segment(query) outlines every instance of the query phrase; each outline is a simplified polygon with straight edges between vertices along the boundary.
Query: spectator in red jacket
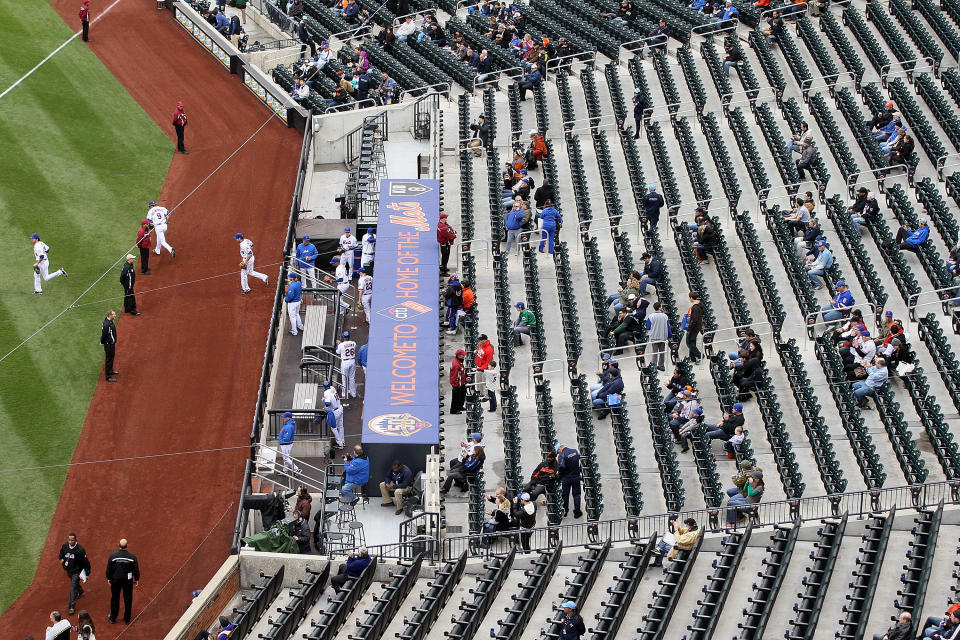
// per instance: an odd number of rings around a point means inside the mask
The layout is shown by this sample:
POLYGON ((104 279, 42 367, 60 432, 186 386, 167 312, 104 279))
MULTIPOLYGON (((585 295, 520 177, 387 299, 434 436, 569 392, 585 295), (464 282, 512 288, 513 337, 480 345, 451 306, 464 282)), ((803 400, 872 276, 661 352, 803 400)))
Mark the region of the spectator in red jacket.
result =
POLYGON ((148 266, 152 245, 152 241, 150 231, 152 227, 149 220, 143 219, 137 234, 137 239, 136 244, 139 249, 141 269, 142 275, 148 275, 151 273, 148 266))
POLYGON ((462 349, 458 349, 452 362, 449 377, 449 381, 453 391, 450 409, 451 415, 459 414, 463 411, 466 394, 466 374, 464 363, 466 352, 462 349))
POLYGON ((478 345, 475 352, 475 363, 478 370, 485 371, 493 359, 494 353, 494 349, 486 334, 481 334, 478 339, 478 345))
POLYGON ((82 25, 82 40, 85 42, 89 41, 89 24, 90 20, 89 5, 89 0, 83 0, 78 16, 82 25))
POLYGON ((450 250, 457 236, 456 232, 447 222, 448 214, 442 212, 439 217, 440 219, 437 228, 437 239, 440 246, 441 258, 440 271, 443 275, 448 273, 448 263, 450 254, 450 250))
POLYGON ((187 119, 182 101, 177 101, 177 107, 173 115, 172 123, 175 128, 177 137, 177 150, 183 154, 187 154, 184 143, 184 130, 187 123, 187 119))
POLYGON ((530 147, 527 152, 527 169, 536 169, 539 163, 549 153, 544 138, 535 128, 529 132, 530 140, 530 147))

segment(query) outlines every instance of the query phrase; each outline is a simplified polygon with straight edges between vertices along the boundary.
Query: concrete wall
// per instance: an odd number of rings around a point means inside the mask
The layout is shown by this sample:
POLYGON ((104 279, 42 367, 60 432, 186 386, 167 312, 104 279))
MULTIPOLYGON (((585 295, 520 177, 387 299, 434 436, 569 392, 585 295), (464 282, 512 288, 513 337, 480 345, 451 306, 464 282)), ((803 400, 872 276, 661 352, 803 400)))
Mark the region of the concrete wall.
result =
POLYGON ((218 617, 238 594, 241 587, 239 557, 233 555, 228 558, 203 589, 201 593, 165 637, 165 640, 191 640, 199 631, 211 628, 218 617))
POLYGON ((346 156, 346 134, 360 126, 365 118, 385 111, 388 112, 388 132, 412 132, 414 114, 413 99, 408 103, 322 115, 313 117, 314 134, 313 147, 314 154, 313 161, 315 165, 330 164, 344 164, 346 156))

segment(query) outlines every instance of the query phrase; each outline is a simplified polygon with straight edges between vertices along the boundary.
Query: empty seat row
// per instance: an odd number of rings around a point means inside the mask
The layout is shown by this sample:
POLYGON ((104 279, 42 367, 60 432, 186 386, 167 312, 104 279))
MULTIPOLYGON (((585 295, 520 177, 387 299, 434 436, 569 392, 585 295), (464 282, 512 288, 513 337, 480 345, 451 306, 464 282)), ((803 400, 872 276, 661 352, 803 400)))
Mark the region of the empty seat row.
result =
POLYGON ((890 11, 897 19, 917 48, 923 56, 931 58, 934 63, 936 70, 943 57, 943 51, 939 45, 929 33, 929 28, 914 11, 914 6, 904 0, 891 0, 889 5, 890 11))
POLYGON ((756 193, 763 198, 770 189, 771 185, 764 166, 764 161, 755 144, 741 108, 738 107, 728 112, 728 123, 739 148, 752 183, 756 193))
MULTIPOLYGON (((813 25, 812 21, 800 19, 797 26, 800 37, 804 42, 821 75, 828 84, 833 84, 839 76, 839 70, 813 25)), ((801 88, 807 88, 801 80, 801 88)))
POLYGON ((909 394, 936 456, 946 478, 950 480, 960 478, 960 450, 942 414, 937 398, 930 393, 929 384, 924 374, 922 367, 917 367, 911 375, 901 377, 902 381, 909 394))
POLYGON ((519 405, 515 386, 511 385, 506 389, 501 389, 500 394, 504 451, 504 480, 505 486, 517 492, 525 485, 526 479, 521 469, 522 448, 519 405))
POLYGON ((811 564, 805 568, 807 575, 803 579, 804 590, 797 594, 798 601, 793 604, 794 618, 789 621, 790 627, 785 634, 786 640, 805 640, 813 637, 837 559, 847 521, 846 513, 838 520, 826 520, 818 531, 819 538, 814 544, 814 550, 809 553, 811 564))
POLYGON ((591 67, 586 67, 580 71, 580 78, 584 93, 584 100, 590 120, 590 126, 596 128, 602 115, 594 72, 591 67))
POLYGON ((420 552, 410 565, 401 565, 396 572, 391 571, 391 580, 382 586, 381 594, 374 598, 374 605, 372 609, 364 612, 367 616, 364 621, 357 620, 357 629, 350 637, 357 640, 375 640, 380 638, 391 623, 401 605, 414 586, 419 576, 424 554, 420 552))
POLYGON ((922 613, 934 560, 934 556, 943 512, 942 502, 936 509, 919 509, 914 519, 914 527, 910 530, 914 537, 908 542, 909 548, 906 554, 906 560, 900 577, 902 588, 897 591, 898 598, 894 600, 894 607, 901 613, 906 612, 911 614, 914 632, 923 630, 921 626, 922 613))
POLYGON ((721 97, 728 96, 733 93, 733 89, 730 79, 723 69, 723 62, 712 39, 707 39, 701 43, 700 52, 716 88, 717 92, 721 97))
POLYGON ((282 588, 284 572, 284 567, 282 564, 274 575, 267 576, 261 571, 259 575, 261 579, 259 583, 251 584, 250 587, 254 592, 252 597, 241 596, 242 607, 233 609, 233 616, 234 632, 238 637, 243 638, 250 632, 273 602, 282 588))
POLYGON ((851 44, 845 32, 833 13, 827 12, 821 15, 819 22, 819 28, 827 37, 841 62, 847 71, 851 72, 859 83, 865 72, 865 67, 859 55, 851 44))
MULTIPOLYGON (((806 87, 812 81, 812 74, 807 66, 799 49, 796 44, 794 35, 784 29, 777 38, 777 42, 798 85, 802 88, 806 87)), ((806 22, 802 18, 801 23, 806 22)))
POLYGON ((847 483, 839 463, 812 384, 807 374, 805 364, 794 339, 784 342, 776 342, 775 346, 788 379, 808 439, 827 495, 839 494, 845 491, 847 483))
MULTIPOLYGON (((577 560, 580 564, 572 570, 572 576, 565 581, 566 588, 561 597, 561 602, 574 602, 577 611, 580 611, 591 591, 610 550, 611 544, 609 539, 600 545, 586 545, 584 555, 578 555, 577 560)), ((542 639, 560 640, 563 612, 559 606, 551 618, 546 620, 549 627, 540 629, 542 639)))
MULTIPOLYGON (((910 126, 914 135, 932 163, 936 165, 939 158, 948 153, 942 142, 940 137, 920 109, 907 86, 900 78, 896 78, 888 84, 891 97, 896 103, 898 108, 910 126)), ((921 94, 926 98, 934 92, 935 88, 928 84, 927 91, 921 94)), ((948 131, 956 126, 944 124, 948 131)), ((960 142, 960 136, 956 139, 960 142)))
POLYGON ((595 522, 599 520, 604 508, 600 471, 599 467, 593 417, 594 413, 590 394, 584 375, 580 374, 570 385, 574 417, 577 433, 577 442, 579 451, 586 517, 588 521, 595 522))
POLYGON ((844 179, 846 180, 861 170, 848 147, 843 134, 831 112, 824 97, 820 93, 810 97, 809 101, 810 109, 824 137, 824 146, 830 150, 844 179))
POLYGON ((584 256, 586 264, 590 294, 599 346, 601 350, 611 348, 614 344, 612 339, 608 334, 608 326, 607 313, 608 307, 606 303, 607 291, 597 242, 595 237, 590 237, 583 242, 584 256))
MULTIPOLYGON (((598 48, 583 35, 590 30, 585 31, 578 28, 572 28, 566 23, 559 22, 554 15, 550 15, 539 9, 529 5, 524 8, 523 15, 527 20, 528 24, 545 33, 553 40, 563 37, 571 47, 574 52, 587 52, 594 51, 598 48)), ((563 15, 563 9, 557 12, 563 15)), ((605 48, 609 51, 609 46, 605 48)))
POLYGON ((604 66, 604 74, 611 100, 613 110, 618 123, 623 123, 627 120, 628 110, 625 101, 618 72, 619 66, 611 62, 604 66))
POLYGON ((874 515, 865 525, 865 533, 861 535, 860 554, 849 585, 849 590, 845 597, 847 604, 842 608, 846 616, 840 621, 840 627, 835 636, 844 640, 858 640, 864 636, 874 595, 881 575, 884 557, 895 514, 892 509, 889 513, 874 515))
POLYGON ((884 73, 890 64, 890 60, 869 28, 862 14, 856 9, 851 6, 843 10, 842 17, 843 24, 851 31, 870 61, 877 73, 884 73))
POLYGON ((638 587, 648 567, 651 556, 656 545, 656 535, 652 535, 647 541, 637 543, 633 549, 627 552, 627 560, 619 564, 621 572, 612 586, 607 588, 608 597, 602 604, 601 612, 595 613, 595 626, 589 630, 593 635, 593 640, 614 640, 620 636, 619 631, 624 618, 628 612, 638 587))
POLYGON ((820 335, 816 340, 815 347, 818 359, 830 385, 830 389, 840 415, 842 425, 849 441, 865 484, 869 488, 882 487, 886 480, 886 473, 875 446, 864 422, 848 381, 838 349, 830 337, 820 335))
POLYGON ((716 238, 713 253, 721 284, 734 325, 740 327, 748 325, 753 322, 746 299, 744 295, 739 276, 729 249, 718 217, 713 217, 714 227, 716 231, 716 238))
POLYGON ((773 240, 785 269, 793 291, 801 312, 806 316, 819 310, 819 306, 810 281, 805 269, 803 260, 796 250, 792 235, 785 222, 779 207, 765 210, 765 218, 773 240))
POLYGON ((533 613, 543 596, 548 583, 556 571, 563 548, 562 543, 558 543, 551 551, 542 553, 538 558, 533 561, 531 568, 523 571, 527 579, 518 585, 518 588, 511 598, 511 603, 505 611, 505 617, 498 621, 499 628, 496 632, 491 628, 490 637, 496 640, 517 640, 523 632, 528 624, 533 613))
POLYGON ((620 405, 610 407, 611 425, 613 432, 626 515, 630 517, 636 517, 640 515, 643 508, 643 503, 635 455, 636 447, 632 436, 626 404, 621 401, 620 405))
POLYGON ((758 581, 752 583, 753 595, 746 598, 751 607, 743 606, 743 621, 737 625, 740 630, 739 640, 759 640, 763 637, 770 618, 773 607, 782 586, 796 544, 801 524, 797 522, 791 525, 776 524, 770 542, 766 547, 766 554, 761 562, 763 570, 757 572, 758 581))
POLYGON ((918 94, 922 96, 925 102, 930 109, 936 121, 947 135, 956 150, 960 150, 960 125, 955 114, 956 108, 943 94, 930 75, 924 73, 917 77, 915 85, 918 94))
POLYGON ((805 487, 800 469, 793 451, 789 432, 786 426, 786 420, 776 396, 775 390, 765 366, 762 380, 756 389, 757 404, 762 417, 767 436, 782 483, 785 496, 789 499, 802 497, 805 487))
POLYGON ((956 27, 941 9, 939 4, 933 0, 918 0, 912 5, 924 18, 954 58, 960 59, 960 36, 956 27))
POLYGON ((702 112, 707 100, 706 90, 697 70, 694 55, 690 49, 686 47, 682 47, 677 50, 677 55, 683 75, 686 81, 691 96, 698 113, 702 112))
POLYGON ((450 628, 443 632, 445 637, 458 639, 465 638, 472 638, 476 633, 480 625, 496 598, 509 574, 516 556, 516 547, 507 554, 492 556, 484 565, 485 573, 477 579, 477 586, 469 591, 472 596, 469 600, 465 597, 458 606, 461 611, 460 617, 451 617, 450 628))
POLYGON ((576 299, 573 274, 570 264, 569 252, 567 243, 561 242, 555 246, 554 261, 557 275, 556 282, 558 290, 558 298, 563 329, 565 349, 568 362, 578 362, 582 353, 582 341, 579 322, 579 310, 576 299))
POLYGON ((547 360, 547 347, 542 310, 542 298, 540 290, 539 275, 536 251, 532 245, 528 244, 522 248, 522 254, 526 302, 527 309, 533 313, 536 319, 536 324, 530 328, 530 336, 531 358, 533 362, 542 362, 547 360))
POLYGON ((646 131, 650 150, 653 156, 657 170, 660 186, 668 207, 668 212, 672 217, 680 208, 680 196, 673 168, 668 155, 667 149, 659 123, 652 122, 646 125, 646 131))
POLYGON ((751 31, 748 38, 751 48, 753 48, 770 85, 781 96, 786 86, 786 82, 778 63, 772 54, 766 39, 762 33, 758 31, 751 31))
POLYGON ((926 480, 929 474, 912 434, 908 429, 905 419, 899 405, 894 399, 888 382, 884 387, 878 390, 874 396, 878 414, 886 430, 898 462, 908 485, 921 484, 926 480))
POLYGON ((744 251, 744 255, 750 267, 754 282, 761 299, 768 320, 775 336, 778 336, 784 322, 786 315, 779 293, 776 288, 775 281, 755 229, 746 212, 734 218, 737 233, 744 251))
MULTIPOLYGON (((541 456, 545 458, 551 452, 556 452, 558 442, 553 412, 552 397, 549 380, 541 380, 535 386, 535 398, 537 411, 539 440, 541 456)), ((560 502, 560 486, 556 482, 546 494, 547 502, 547 515, 548 523, 552 525, 559 524, 564 516, 560 502)))
POLYGON ((690 181, 696 202, 708 207, 711 199, 711 192, 706 173, 702 164, 700 158, 689 122, 686 117, 673 119, 673 127, 690 181))
POLYGON ((919 319, 919 336, 927 346, 936 366, 936 370, 940 373, 942 380, 956 407, 960 410, 960 365, 950 345, 937 322, 934 314, 930 313, 919 319))
POLYGON ((343 626, 354 607, 369 587, 377 570, 378 559, 374 556, 358 578, 349 577, 342 587, 332 594, 326 608, 320 611, 317 619, 312 622, 312 630, 304 637, 310 640, 332 640, 343 626))
POLYGON ((427 584, 428 590, 419 594, 420 604, 414 608, 411 616, 404 618, 404 630, 396 635, 399 640, 424 640, 444 607, 458 585, 466 567, 467 552, 463 551, 457 559, 448 561, 438 570, 435 578, 427 584))
POLYGON ((637 640, 652 640, 663 637, 663 633, 671 618, 678 602, 684 586, 692 571, 693 566, 700 551, 704 538, 701 534, 696 540, 691 550, 679 550, 678 554, 670 566, 664 569, 663 578, 658 581, 658 588, 653 593, 653 602, 648 604, 649 612, 643 616, 643 625, 637 629, 637 640))
POLYGON ((669 66, 667 57, 664 53, 658 52, 653 57, 653 65, 660 83, 665 102, 670 113, 674 113, 679 110, 680 96, 669 66))
POLYGON ((655 456, 660 474, 662 491, 668 512, 677 512, 682 509, 685 501, 685 493, 668 422, 660 389, 661 385, 657 375, 657 369, 653 363, 642 369, 642 388, 644 395, 644 403, 647 413, 647 421, 650 427, 655 456))
POLYGON ((279 614, 276 620, 270 619, 267 634, 257 636, 266 640, 286 640, 291 637, 320 597, 328 580, 330 571, 330 564, 326 563, 323 569, 315 572, 310 566, 305 567, 308 578, 304 580, 298 580, 301 589, 290 592, 290 600, 285 607, 276 609, 279 614))
POLYGON ((743 531, 730 531, 721 540, 721 548, 712 564, 714 570, 709 580, 702 588, 703 598, 697 600, 697 607, 692 613, 693 622, 686 627, 689 633, 687 636, 688 640, 706 640, 711 638, 718 622, 725 602, 730 593, 734 578, 747 547, 752 531, 752 524, 743 531))
POLYGON ((918 57, 902 35, 887 11, 876 4, 870 3, 866 6, 866 13, 869 20, 873 23, 892 52, 902 64, 903 68, 909 71, 916 66, 915 60, 918 57))

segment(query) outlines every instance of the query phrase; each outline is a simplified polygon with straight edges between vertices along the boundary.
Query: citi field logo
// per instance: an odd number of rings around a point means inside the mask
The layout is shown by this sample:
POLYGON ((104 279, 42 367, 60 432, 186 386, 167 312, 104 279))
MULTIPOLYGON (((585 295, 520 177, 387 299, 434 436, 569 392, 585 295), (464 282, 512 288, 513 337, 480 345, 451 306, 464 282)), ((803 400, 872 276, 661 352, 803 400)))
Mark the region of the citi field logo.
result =
POLYGON ((384 309, 377 312, 379 314, 397 321, 405 321, 417 316, 421 315, 432 310, 431 308, 413 301, 406 301, 384 309))
POLYGON ((411 414, 407 413, 395 414, 383 414, 373 418, 368 421, 368 427, 376 433, 387 436, 400 437, 408 437, 431 426, 429 422, 422 420, 411 414))

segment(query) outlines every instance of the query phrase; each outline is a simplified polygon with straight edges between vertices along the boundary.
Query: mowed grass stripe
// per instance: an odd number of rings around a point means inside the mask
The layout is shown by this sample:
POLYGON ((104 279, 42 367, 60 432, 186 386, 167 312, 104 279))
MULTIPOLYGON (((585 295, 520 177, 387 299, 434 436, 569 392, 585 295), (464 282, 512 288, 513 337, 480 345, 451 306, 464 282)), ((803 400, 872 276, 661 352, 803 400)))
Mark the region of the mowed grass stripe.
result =
MULTIPOLYGON (((0 156, 0 308, 0 357, 69 305, 132 245, 147 200, 157 197, 174 151, 170 141, 80 40, 71 43, 0 101, 0 138, 5 152, 0 156), (32 247, 27 236, 36 230, 51 247, 51 267, 66 267, 71 276, 43 283, 44 296, 32 296, 32 247)), ((70 462, 103 364, 98 329, 106 308, 121 306, 111 302, 73 309, 0 364, 0 450, 4 451, 2 470, 70 462)), ((7 608, 32 579, 66 474, 65 468, 0 474, 0 555, 5 569, 0 574, 0 612, 7 608)), ((0 50, 0 87, 6 88, 70 36, 71 31, 49 6, 31 6, 0 0, 0 33, 4 33, 4 46, 0 50)), ((120 292, 118 268, 87 294, 87 302, 116 296, 120 292)))

